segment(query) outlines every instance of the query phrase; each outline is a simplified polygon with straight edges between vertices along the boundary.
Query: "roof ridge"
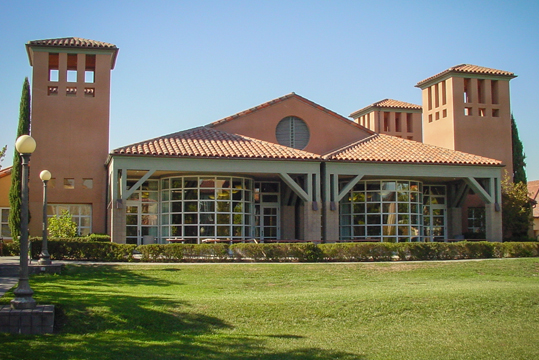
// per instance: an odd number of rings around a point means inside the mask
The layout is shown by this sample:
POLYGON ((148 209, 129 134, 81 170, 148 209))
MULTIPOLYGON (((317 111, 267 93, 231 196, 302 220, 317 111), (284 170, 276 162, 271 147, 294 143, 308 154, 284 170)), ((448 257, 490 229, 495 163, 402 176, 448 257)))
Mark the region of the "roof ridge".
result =
POLYGON ((438 146, 405 139, 385 134, 376 134, 376 135, 350 144, 336 151, 323 155, 323 159, 327 160, 342 161, 401 163, 432 164, 478 165, 503 166, 500 160, 493 159, 482 156, 449 149, 438 146), (377 140, 382 142, 378 144, 374 143, 373 147, 364 149, 364 145, 377 140))
POLYGON ((470 64, 463 63, 458 65, 453 66, 439 73, 418 82, 414 87, 420 87, 425 84, 437 78, 453 72, 458 73, 465 73, 474 74, 489 75, 507 77, 511 79, 517 77, 513 72, 506 71, 487 67, 470 64))
POLYGON ((358 140, 330 151, 325 153, 326 154, 322 154, 322 158, 326 159, 340 152, 345 150, 347 148, 352 147, 361 143, 364 142, 370 141, 380 135, 382 135, 378 133, 375 133, 363 139, 358 140))
POLYGON ((369 133, 374 133, 373 131, 360 125, 353 121, 306 98, 294 92, 290 93, 275 99, 269 101, 248 109, 213 122, 206 125, 212 127, 213 127, 226 122, 231 121, 244 115, 246 115, 276 104, 291 98, 295 98, 301 101, 342 121, 352 126, 357 127, 369 133))
POLYGON ((67 47, 90 48, 104 48, 117 49, 116 45, 109 43, 100 41, 77 37, 62 37, 58 38, 44 39, 34 40, 28 41, 27 46, 56 46, 67 47))
POLYGON ((351 113, 349 116, 353 118, 357 118, 359 113, 360 114, 371 108, 390 108, 408 110, 421 110, 423 106, 403 101, 388 98, 380 100, 351 113))
POLYGON ((255 158, 270 159, 311 160, 321 159, 321 155, 281 145, 235 133, 231 133, 206 126, 198 127, 146 140, 112 150, 110 155, 159 156, 192 157, 229 158, 255 158))

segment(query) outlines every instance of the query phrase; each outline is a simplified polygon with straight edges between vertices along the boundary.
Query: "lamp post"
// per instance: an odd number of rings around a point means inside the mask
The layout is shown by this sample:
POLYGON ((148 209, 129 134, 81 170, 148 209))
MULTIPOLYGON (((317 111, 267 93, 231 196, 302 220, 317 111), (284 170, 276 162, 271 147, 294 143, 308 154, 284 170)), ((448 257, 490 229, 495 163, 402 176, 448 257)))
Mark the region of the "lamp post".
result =
POLYGON ((15 145, 17 152, 21 154, 22 164, 21 205, 21 219, 20 252, 20 273, 18 287, 14 291, 15 297, 11 302, 12 309, 32 309, 36 307, 36 303, 32 296, 33 292, 29 285, 28 264, 28 164, 31 154, 35 151, 36 143, 34 139, 28 135, 22 135, 17 140, 15 145))
POLYGON ((43 265, 51 265, 50 255, 48 251, 47 232, 47 186, 48 182, 51 178, 51 173, 47 170, 43 170, 40 174, 40 178, 43 183, 43 221, 42 244, 42 249, 38 263, 38 264, 43 265))

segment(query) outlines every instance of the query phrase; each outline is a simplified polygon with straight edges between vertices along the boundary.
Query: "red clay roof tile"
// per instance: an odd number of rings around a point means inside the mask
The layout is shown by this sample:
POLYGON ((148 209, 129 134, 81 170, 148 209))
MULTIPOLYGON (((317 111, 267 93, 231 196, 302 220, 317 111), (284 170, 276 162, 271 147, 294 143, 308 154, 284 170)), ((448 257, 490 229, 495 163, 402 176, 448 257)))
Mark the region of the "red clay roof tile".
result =
POLYGON ((415 87, 421 87, 426 84, 437 78, 450 73, 465 73, 472 74, 489 75, 502 76, 510 78, 515 78, 516 76, 514 73, 506 71, 500 70, 479 66, 468 64, 461 64, 452 67, 446 70, 428 78, 417 83, 415 87))
POLYGON ((222 158, 277 159, 296 160, 303 160, 320 159, 319 155, 312 153, 236 134, 229 133, 205 127, 200 127, 172 134, 119 148, 112 151, 112 155, 123 155, 169 157, 189 157, 222 158))
POLYGON ((422 110, 422 106, 418 105, 396 100, 390 99, 386 99, 379 101, 365 107, 350 114, 349 117, 356 118, 360 116, 359 114, 371 112, 367 110, 374 109, 389 108, 393 109, 412 110, 422 110))
POLYGON ((31 46, 46 46, 63 47, 86 48, 100 48, 117 49, 116 45, 99 41, 92 40, 75 37, 68 37, 64 38, 46 39, 41 40, 37 40, 29 41, 27 44, 31 46))
POLYGON ((12 173, 12 166, 2 169, 0 169, 0 178, 2 178, 8 176, 12 173))
POLYGON ((480 165, 501 166, 501 161, 457 151, 409 140, 407 140, 384 134, 376 134, 365 139, 349 145, 340 149, 324 155, 323 158, 329 160, 359 162, 390 163, 442 164, 447 165, 480 165))

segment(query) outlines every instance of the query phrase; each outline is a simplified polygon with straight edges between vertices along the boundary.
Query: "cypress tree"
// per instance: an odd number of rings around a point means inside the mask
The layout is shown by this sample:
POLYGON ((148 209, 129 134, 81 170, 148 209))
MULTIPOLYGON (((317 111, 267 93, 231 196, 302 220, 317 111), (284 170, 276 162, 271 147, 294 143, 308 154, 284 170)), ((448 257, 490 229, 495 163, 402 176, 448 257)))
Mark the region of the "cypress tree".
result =
MULTIPOLYGON (((13 239, 17 239, 20 235, 21 200, 21 185, 22 181, 21 164, 20 156, 16 149, 14 149, 13 166, 11 176, 11 185, 9 194, 10 208, 8 223, 13 239)), ((19 122, 16 139, 17 138, 23 135, 29 135, 30 131, 30 87, 28 79, 26 77, 23 86, 20 104, 19 122)))
POLYGON ((512 148, 513 170, 513 180, 516 184, 521 182, 527 185, 527 178, 525 168, 526 164, 525 161, 526 155, 525 157, 523 145, 519 137, 518 132, 517 125, 512 114, 511 116, 512 142, 512 143, 512 148))
POLYGON ((4 159, 7 148, 7 145, 5 145, 2 149, 1 151, 0 149, 0 170, 1 168, 1 163, 3 160, 4 159))

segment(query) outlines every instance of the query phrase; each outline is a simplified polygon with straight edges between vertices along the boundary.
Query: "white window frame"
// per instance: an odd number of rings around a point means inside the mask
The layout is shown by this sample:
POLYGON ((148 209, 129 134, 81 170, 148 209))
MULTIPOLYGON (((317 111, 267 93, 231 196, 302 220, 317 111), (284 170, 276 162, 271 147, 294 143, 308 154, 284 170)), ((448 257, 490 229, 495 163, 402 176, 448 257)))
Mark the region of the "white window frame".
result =
POLYGON ((0 234, 0 238, 7 239, 12 239, 11 235, 11 231, 9 235, 10 236, 4 236, 4 234, 1 230, 5 226, 7 226, 9 230, 9 226, 8 222, 10 209, 9 207, 0 207, 0 234), (3 214, 4 210, 7 210, 8 215, 5 222, 4 220, 3 222, 3 214))
POLYGON ((60 216, 63 212, 58 210, 61 207, 66 207, 72 217, 72 219, 77 225, 77 236, 83 236, 88 235, 92 233, 92 218, 93 210, 91 204, 52 204, 48 203, 47 206, 47 217, 50 218, 54 217, 56 215, 60 216), (90 210, 89 213, 91 214, 81 214, 80 207, 88 205, 90 210), (81 226, 82 218, 89 218, 89 226, 81 226), (72 207, 79 207, 78 214, 71 214, 72 207), (53 212, 52 209, 56 209, 53 212))

